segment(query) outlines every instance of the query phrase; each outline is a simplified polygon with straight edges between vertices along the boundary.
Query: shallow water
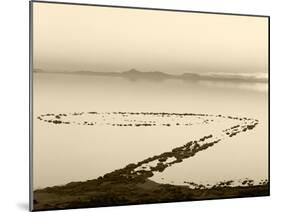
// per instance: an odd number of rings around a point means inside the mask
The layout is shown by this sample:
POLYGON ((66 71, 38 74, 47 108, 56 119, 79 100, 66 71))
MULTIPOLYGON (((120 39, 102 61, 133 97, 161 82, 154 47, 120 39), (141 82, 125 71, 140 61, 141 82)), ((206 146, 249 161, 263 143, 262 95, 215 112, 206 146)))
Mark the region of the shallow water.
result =
MULTIPOLYGON (((68 120, 80 123, 93 121, 99 123, 93 126, 80 124, 57 125, 39 120, 37 117, 43 114, 51 113, 98 112, 155 112, 219 114, 258 119, 259 123, 254 130, 227 139, 211 148, 168 168, 163 173, 157 173, 150 179, 162 183, 181 184, 185 181, 200 183, 208 182, 213 183, 223 180, 239 179, 248 177, 255 180, 267 179, 268 149, 267 91, 266 84, 239 84, 204 82, 195 83, 177 80, 155 81, 142 80, 138 81, 132 81, 121 78, 56 74, 34 73, 34 189, 63 184, 73 181, 82 181, 96 178, 114 170, 150 157, 183 145, 190 140, 198 138, 208 134, 218 133, 232 124, 227 121, 218 121, 208 124, 196 124, 189 126, 178 126, 174 123, 170 126, 130 127, 107 126, 101 117, 94 117, 89 114, 82 116, 72 117, 68 120)), ((116 116, 104 117, 112 123, 114 118, 120 121, 120 117, 116 116)), ((169 122, 178 123, 178 120, 170 118, 169 122)), ((195 119, 187 121, 192 123, 201 122, 195 119)), ((140 120, 148 120, 141 116, 140 120)), ((162 120, 155 119, 158 123, 162 120)))

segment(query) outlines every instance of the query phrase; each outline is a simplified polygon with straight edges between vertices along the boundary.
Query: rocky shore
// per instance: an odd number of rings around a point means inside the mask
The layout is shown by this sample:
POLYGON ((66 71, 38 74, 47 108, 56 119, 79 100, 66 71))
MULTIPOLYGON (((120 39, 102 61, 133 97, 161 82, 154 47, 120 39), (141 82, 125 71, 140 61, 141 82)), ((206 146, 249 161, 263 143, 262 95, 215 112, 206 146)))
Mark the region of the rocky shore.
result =
POLYGON ((231 186, 222 185, 207 189, 205 188, 200 188, 192 189, 188 186, 178 186, 166 184, 159 184, 146 179, 142 182, 137 180, 131 180, 123 178, 117 180, 113 176, 112 180, 109 177, 81 182, 70 183, 64 186, 57 186, 40 190, 34 191, 34 210, 46 210, 55 209, 78 208, 125 205, 136 204, 159 203, 181 201, 201 200, 223 198, 247 197, 256 196, 264 196, 269 195, 269 187, 268 183, 261 185, 242 187, 244 186, 229 187, 231 186))
POLYGON ((227 182, 219 182, 212 186, 198 185, 188 181, 185 186, 180 186, 165 184, 159 184, 154 182, 149 179, 156 172, 162 172, 167 168, 188 158, 192 157, 201 151, 203 151, 226 139, 254 129, 258 124, 258 120, 251 118, 217 115, 186 113, 159 113, 141 112, 137 113, 123 112, 104 113, 92 112, 76 112, 71 114, 44 114, 37 117, 39 120, 53 124, 74 124, 94 126, 98 121, 88 121, 80 122, 67 120, 67 116, 75 116, 92 115, 97 120, 106 125, 123 127, 182 126, 188 126, 194 124, 207 124, 222 119, 234 120, 235 125, 222 130, 220 134, 209 134, 195 140, 188 141, 182 146, 176 147, 171 150, 145 159, 136 163, 132 163, 121 169, 118 169, 96 179, 83 182, 73 182, 63 186, 58 186, 50 187, 34 191, 34 209, 37 210, 91 207, 149 203, 181 201, 206 199, 238 197, 257 196, 269 195, 269 184, 267 180, 254 184, 252 180, 248 179, 244 180, 241 185, 233 186, 231 181, 227 182), (111 116, 118 116, 118 121, 112 121, 111 116), (138 117, 149 117, 140 119, 138 117))

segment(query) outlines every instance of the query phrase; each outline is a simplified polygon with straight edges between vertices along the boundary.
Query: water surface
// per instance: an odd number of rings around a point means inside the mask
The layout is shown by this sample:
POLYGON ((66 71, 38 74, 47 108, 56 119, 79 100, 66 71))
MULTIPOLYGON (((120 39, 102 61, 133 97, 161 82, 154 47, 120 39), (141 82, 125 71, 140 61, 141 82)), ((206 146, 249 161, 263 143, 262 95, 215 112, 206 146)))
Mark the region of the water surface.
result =
MULTIPOLYGON (((57 125, 42 121, 36 118, 42 114, 55 113, 74 113, 95 111, 100 113, 113 112, 146 112, 193 113, 219 114, 253 118, 259 120, 257 127, 253 130, 226 140, 205 151, 200 152, 193 157, 167 168, 164 172, 155 174, 151 179, 161 183, 182 184, 186 181, 192 181, 198 183, 214 183, 219 181, 246 178, 258 180, 267 179, 268 151, 267 84, 261 83, 244 83, 196 82, 176 80, 153 81, 141 80, 134 81, 121 78, 94 76, 85 76, 62 74, 34 73, 34 188, 43 188, 47 186, 59 185, 74 181, 81 181, 93 179, 131 163, 135 163, 151 156, 160 154, 182 145, 191 140, 209 134, 219 133, 223 129, 232 125, 231 121, 218 121, 208 124, 196 124, 188 126, 176 126, 177 120, 171 126, 129 127, 110 126, 103 124, 102 116, 99 120, 94 119, 90 114, 69 119, 79 122, 88 121, 98 122, 95 126, 74 124, 62 125, 57 125)), ((107 119, 120 121, 120 117, 112 116, 107 119)), ((195 119, 189 121, 194 123, 199 121, 195 119)), ((145 120, 148 118, 144 117, 138 119, 145 120)))

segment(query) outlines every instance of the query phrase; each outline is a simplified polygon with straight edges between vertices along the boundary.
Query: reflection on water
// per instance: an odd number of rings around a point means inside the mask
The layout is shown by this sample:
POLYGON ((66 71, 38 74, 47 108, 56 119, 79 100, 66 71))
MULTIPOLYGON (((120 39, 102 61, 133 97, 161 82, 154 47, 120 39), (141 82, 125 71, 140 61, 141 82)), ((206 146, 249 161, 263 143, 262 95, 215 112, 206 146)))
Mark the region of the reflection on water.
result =
POLYGON ((238 83, 230 82, 223 82, 205 81, 199 81, 198 83, 200 86, 213 87, 213 86, 218 88, 225 89, 225 88, 236 89, 247 90, 259 92, 267 92, 268 86, 268 84, 266 83, 254 83, 236 82, 238 83))
MULTIPOLYGON (((199 182, 216 182, 220 180, 238 179, 248 177, 252 179, 267 179, 267 142, 268 137, 267 130, 268 123, 267 116, 267 94, 266 89, 261 89, 256 85, 251 84, 235 87, 235 84, 230 84, 199 82, 195 83, 183 82, 176 80, 168 80, 157 83, 149 81, 139 81, 135 82, 120 78, 55 74, 43 74, 35 73, 34 78, 34 188, 63 184, 73 181, 81 181, 95 178, 127 165, 161 153, 182 145, 191 139, 195 139, 203 135, 211 134, 227 127, 225 122, 217 122, 206 125, 191 125, 187 127, 179 127, 175 123, 184 123, 170 117, 168 121, 174 123, 167 131, 166 121, 162 122, 152 119, 148 121, 163 123, 153 127, 110 127, 106 125, 75 125, 71 124, 59 125, 41 121, 37 117, 42 114, 55 113, 59 114, 88 111, 108 112, 117 111, 147 112, 196 113, 221 114, 253 118, 259 120, 259 124, 254 131, 230 138, 207 151, 200 152, 195 156, 166 169, 163 173, 153 175, 152 180, 159 182, 181 184, 185 181, 199 182)), ((86 120, 91 116, 85 116, 74 120, 78 123, 90 122, 107 123, 107 116, 86 120)), ((116 122, 120 121, 120 117, 115 116, 116 122)), ((195 123, 197 120, 191 120, 187 123, 195 123)), ((73 118, 66 121, 73 122, 73 118)), ((138 123, 143 120, 139 119, 138 123)))

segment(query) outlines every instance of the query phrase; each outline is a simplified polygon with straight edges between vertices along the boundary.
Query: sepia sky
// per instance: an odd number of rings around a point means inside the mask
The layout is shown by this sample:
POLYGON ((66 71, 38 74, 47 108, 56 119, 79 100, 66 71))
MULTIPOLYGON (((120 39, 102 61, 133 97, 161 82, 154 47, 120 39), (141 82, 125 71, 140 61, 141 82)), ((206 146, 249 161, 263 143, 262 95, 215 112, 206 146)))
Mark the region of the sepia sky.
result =
POLYGON ((33 24, 34 60, 34 68, 55 71, 77 71, 82 70, 112 72, 126 71, 133 68, 143 71, 160 71, 173 74, 178 74, 186 72, 232 72, 236 73, 261 72, 267 72, 268 43, 267 18, 255 17, 205 14, 197 13, 175 12, 148 10, 69 5, 61 4, 35 3, 33 5, 34 15, 33 24))

